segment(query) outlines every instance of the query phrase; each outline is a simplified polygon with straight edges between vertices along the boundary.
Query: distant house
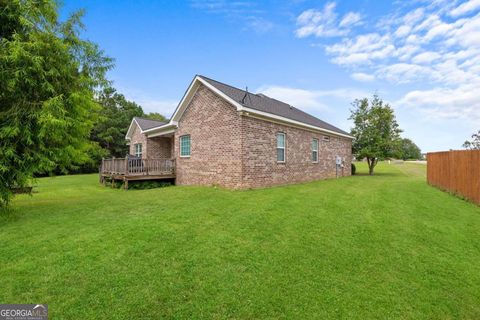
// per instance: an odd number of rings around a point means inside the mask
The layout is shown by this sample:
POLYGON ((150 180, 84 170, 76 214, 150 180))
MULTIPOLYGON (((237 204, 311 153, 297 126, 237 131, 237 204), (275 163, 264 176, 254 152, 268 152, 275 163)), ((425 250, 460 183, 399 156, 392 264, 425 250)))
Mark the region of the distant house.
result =
POLYGON ((351 149, 352 137, 346 132, 290 105, 262 94, 253 94, 197 74, 191 83, 168 123, 139 118, 133 119, 126 135, 132 156, 143 159, 148 163, 152 163, 152 159, 170 159, 170 173, 175 175, 176 185, 217 185, 229 188, 252 188, 303 182, 340 176, 347 176, 351 174, 351 149))

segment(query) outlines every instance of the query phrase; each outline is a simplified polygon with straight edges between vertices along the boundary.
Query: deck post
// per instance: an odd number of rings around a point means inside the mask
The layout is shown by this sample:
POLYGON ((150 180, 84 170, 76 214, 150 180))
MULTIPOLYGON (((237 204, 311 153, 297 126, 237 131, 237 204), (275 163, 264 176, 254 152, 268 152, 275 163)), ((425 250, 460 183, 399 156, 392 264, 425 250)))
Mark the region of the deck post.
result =
POLYGON ((128 180, 125 176, 124 178, 124 189, 125 191, 128 190, 128 180))
POLYGON ((128 175, 128 163, 129 161, 127 155, 125 158, 125 176, 128 175))

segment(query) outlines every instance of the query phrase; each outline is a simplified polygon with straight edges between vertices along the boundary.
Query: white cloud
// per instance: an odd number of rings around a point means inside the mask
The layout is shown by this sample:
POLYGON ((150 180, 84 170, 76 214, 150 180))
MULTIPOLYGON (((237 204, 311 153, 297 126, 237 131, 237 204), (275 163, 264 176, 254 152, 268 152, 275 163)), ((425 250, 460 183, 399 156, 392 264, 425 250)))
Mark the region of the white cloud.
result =
POLYGON ((168 118, 173 114, 178 103, 178 101, 170 100, 158 100, 146 98, 138 98, 140 99, 134 100, 137 104, 141 105, 145 113, 153 112, 157 112, 163 115, 168 118))
POLYGON ((247 19, 247 27, 259 34, 262 34, 266 33, 270 31, 274 28, 274 24, 272 22, 259 17, 253 16, 248 18, 247 19))
POLYGON ((361 23, 362 17, 359 13, 353 12, 349 12, 343 17, 339 24, 340 29, 341 28, 357 25, 360 23, 361 23))
MULTIPOLYGON (((351 36, 349 32, 343 32, 341 39, 325 46, 325 53, 331 57, 330 61, 347 69, 353 79, 360 81, 385 80, 397 84, 417 84, 426 89, 409 91, 398 103, 425 111, 431 117, 451 117, 478 121, 480 117, 480 94, 476 94, 480 85, 480 11, 480 0, 472 0, 460 3, 437 0, 428 2, 419 1, 420 7, 409 11, 403 11, 407 6, 401 8, 394 14, 383 17, 373 28, 374 32, 357 33, 351 36)), ((337 21, 332 5, 328 12, 333 16, 332 21, 337 21)), ((305 36, 319 36, 312 31, 301 34, 305 36)), ((369 31, 369 26, 364 24, 363 28, 369 31)), ((339 24, 330 24, 338 28, 339 24)))
POLYGON ((429 67, 422 66, 414 64, 406 63, 395 63, 397 64, 387 65, 379 68, 376 72, 377 77, 385 79, 391 82, 400 83, 407 83, 424 79, 431 77, 433 72, 429 67))
POLYGON ((242 23, 245 27, 241 30, 252 30, 258 34, 264 34, 274 29, 275 25, 273 22, 265 18, 266 14, 265 10, 261 9, 259 2, 248 0, 233 1, 223 0, 190 0, 190 4, 193 8, 205 11, 207 13, 224 15, 229 20, 233 20, 242 23))
POLYGON ((417 109, 431 117, 450 119, 461 119, 471 121, 477 123, 480 121, 480 92, 478 89, 480 83, 474 84, 467 84, 459 86, 455 88, 441 87, 435 88, 428 90, 416 90, 409 92, 401 99, 396 102, 397 105, 404 106, 417 109))
POLYGON ((369 74, 358 72, 360 73, 353 73, 351 76, 352 79, 363 82, 369 82, 375 80, 375 75, 371 74, 369 74))
POLYGON ((460 5, 452 10, 451 10, 449 14, 454 17, 457 17, 465 14, 480 8, 480 0, 470 0, 460 5))
POLYGON ((427 64, 432 62, 440 58, 442 56, 436 52, 428 51, 426 51, 419 54, 412 58, 412 62, 418 64, 427 64))
POLYGON ((360 24, 362 19, 361 15, 359 13, 351 12, 348 13, 338 22, 338 15, 335 11, 336 6, 336 2, 327 2, 322 10, 310 9, 302 12, 297 18, 297 28, 295 32, 297 37, 302 38, 310 36, 323 37, 336 37, 345 35, 350 32, 350 27, 360 24))
POLYGON ((395 48, 392 43, 389 35, 382 36, 376 33, 369 33, 371 34, 360 35, 353 39, 344 39, 342 42, 326 47, 326 52, 334 57, 332 61, 341 65, 355 65, 359 64, 370 63, 374 60, 386 58, 395 52, 395 48))
POLYGON ((347 105, 354 100, 360 97, 365 97, 370 95, 369 93, 364 91, 353 89, 321 90, 309 90, 289 87, 270 85, 261 87, 256 91, 275 99, 280 100, 302 110, 308 110, 312 111, 319 110, 328 111, 329 108, 327 100, 333 99, 337 99, 345 102, 347 105))

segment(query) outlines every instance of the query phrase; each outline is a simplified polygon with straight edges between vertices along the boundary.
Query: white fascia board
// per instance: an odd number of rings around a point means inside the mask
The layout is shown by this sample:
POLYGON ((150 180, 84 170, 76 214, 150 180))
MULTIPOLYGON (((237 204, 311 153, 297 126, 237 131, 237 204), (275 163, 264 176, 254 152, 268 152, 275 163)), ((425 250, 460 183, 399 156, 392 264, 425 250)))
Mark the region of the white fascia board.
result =
POLYGON ((263 117, 268 118, 286 123, 294 124, 294 125, 311 129, 318 131, 324 132, 329 134, 343 137, 353 139, 352 136, 340 133, 330 130, 311 125, 305 123, 269 113, 253 109, 247 107, 241 106, 240 111, 244 112, 247 117, 249 113, 255 115, 259 115, 263 117))
POLYGON ((196 91, 198 87, 197 82, 199 78, 197 75, 192 81, 184 95, 179 103, 172 116, 170 122, 172 123, 174 122, 178 124, 178 122, 184 110, 190 101, 196 91))
POLYGON ((347 135, 326 129, 311 125, 298 121, 287 118, 270 113, 265 112, 249 108, 242 105, 225 94, 201 78, 195 77, 203 84, 218 95, 225 99, 228 102, 237 108, 237 111, 244 111, 249 113, 256 114, 269 118, 281 121, 283 122, 295 124, 295 125, 305 127, 312 129, 330 134, 347 138, 353 139, 353 136, 347 135))
POLYGON ((239 103, 228 96, 221 91, 216 88, 206 81, 201 78, 197 77, 199 81, 211 90, 231 104, 237 108, 237 111, 239 111, 243 108, 246 108, 239 103))
POLYGON ((142 130, 141 133, 146 133, 159 131, 167 129, 172 127, 176 127, 176 125, 171 123, 169 123, 156 127, 151 128, 146 130, 142 130))
MULTIPOLYGON (((163 126, 172 125, 178 126, 178 121, 194 94, 198 88, 197 83, 201 83, 216 94, 221 97, 235 107, 237 110, 262 116, 268 119, 271 119, 293 124, 298 126, 307 128, 346 138, 353 139, 352 136, 340 133, 308 124, 266 112, 253 109, 246 107, 234 100, 212 85, 197 75, 190 85, 174 113, 169 124, 163 126)), ((151 130, 156 130, 162 127, 148 129, 151 130)))
POLYGON ((151 138, 161 136, 170 134, 175 132, 176 130, 176 128, 173 129, 165 131, 155 132, 148 134, 146 134, 147 138, 151 138))
POLYGON ((243 106, 237 102, 229 97, 206 81, 197 75, 193 80, 187 91, 179 104, 172 117, 172 122, 178 123, 183 113, 193 97, 193 96, 198 88, 198 84, 201 83, 216 94, 231 104, 238 109, 243 106))
POLYGON ((131 138, 131 131, 133 127, 134 124, 138 126, 140 129, 141 131, 141 129, 137 122, 135 118, 133 118, 130 125, 128 130, 127 131, 125 138, 126 140, 130 140, 131 138))

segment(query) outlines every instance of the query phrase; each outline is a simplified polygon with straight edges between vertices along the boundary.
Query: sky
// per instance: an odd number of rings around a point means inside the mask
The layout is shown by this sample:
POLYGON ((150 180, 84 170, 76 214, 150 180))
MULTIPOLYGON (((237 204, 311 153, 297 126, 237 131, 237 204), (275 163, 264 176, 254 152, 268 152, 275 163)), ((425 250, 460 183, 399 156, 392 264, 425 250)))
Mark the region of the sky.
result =
POLYGON ((115 68, 108 73, 118 91, 142 106, 146 112, 158 112, 170 117, 194 76, 198 74, 256 93, 260 92, 288 103, 340 128, 349 131, 352 124, 349 118, 352 102, 376 93, 393 107, 405 138, 410 138, 425 152, 453 149, 460 149, 464 141, 480 128, 480 0, 416 0, 394 1, 362 0, 312 1, 292 0, 288 1, 212 0, 168 1, 92 0, 77 1, 63 0, 62 17, 81 8, 85 9, 83 37, 97 43, 107 55, 115 59, 115 68))

